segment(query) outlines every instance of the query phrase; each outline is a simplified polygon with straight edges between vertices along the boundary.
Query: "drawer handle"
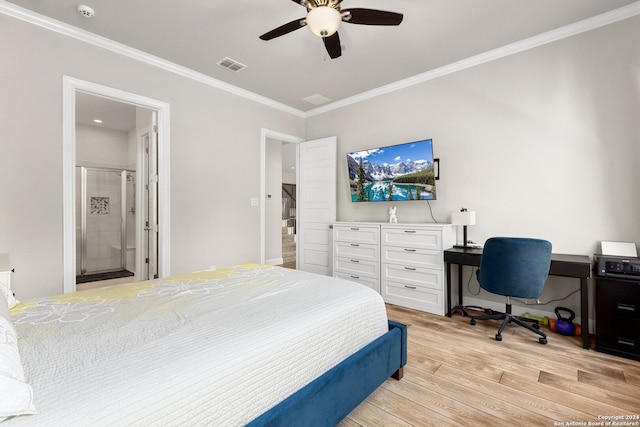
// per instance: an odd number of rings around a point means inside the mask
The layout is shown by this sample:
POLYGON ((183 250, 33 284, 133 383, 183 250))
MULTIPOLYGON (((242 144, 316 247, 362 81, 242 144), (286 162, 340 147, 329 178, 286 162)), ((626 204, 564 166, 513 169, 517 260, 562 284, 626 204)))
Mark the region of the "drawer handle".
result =
POLYGON ((360 279, 360 277, 358 276, 351 275, 350 277, 354 279, 360 279))
POLYGON ((409 252, 416 252, 416 249, 409 249, 405 248, 404 251, 409 252))
POLYGON ((633 312, 637 311, 636 310, 635 305, 620 303, 617 304, 619 310, 623 310, 633 312))
POLYGON ((360 261, 359 260, 355 260, 351 259, 350 261, 354 263, 359 263, 360 261))
POLYGON ((412 267, 404 267, 405 270, 414 271, 416 271, 416 268, 412 267))
POLYGON ((414 290, 418 288, 415 286, 404 285, 405 288, 414 290))
POLYGON ((634 340, 623 338, 618 337, 617 340, 618 344, 626 345, 628 346, 635 347, 635 340, 634 340))
POLYGON ((416 231, 414 230, 404 230, 405 233, 416 233, 416 231))
POLYGON ((356 243, 351 243, 350 245, 353 247, 359 247, 360 245, 356 243))
POLYGON ((350 229, 354 231, 358 231, 361 230, 357 227, 351 227, 350 229))

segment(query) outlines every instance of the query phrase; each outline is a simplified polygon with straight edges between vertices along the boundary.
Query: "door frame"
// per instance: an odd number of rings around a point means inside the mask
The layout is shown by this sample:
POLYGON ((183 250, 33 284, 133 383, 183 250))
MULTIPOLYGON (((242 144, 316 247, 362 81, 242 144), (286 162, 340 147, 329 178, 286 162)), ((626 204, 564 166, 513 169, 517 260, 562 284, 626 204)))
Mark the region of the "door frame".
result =
MULTIPOLYGON (((302 138, 290 135, 264 128, 261 129, 260 152, 260 195, 259 199, 260 213, 260 263, 264 265, 266 256, 266 147, 269 139, 274 140, 281 144, 282 142, 299 144, 305 140, 302 138)), ((296 159, 296 175, 298 172, 298 159, 296 159)))
POLYGON ((76 292, 76 234, 75 196, 76 132, 76 106, 75 99, 76 92, 82 92, 157 111, 158 137, 158 157, 159 167, 158 173, 161 178, 158 184, 159 210, 159 273, 160 277, 170 275, 170 144, 170 107, 167 103, 113 88, 63 75, 63 138, 62 157, 63 191, 63 289, 64 293, 76 292))

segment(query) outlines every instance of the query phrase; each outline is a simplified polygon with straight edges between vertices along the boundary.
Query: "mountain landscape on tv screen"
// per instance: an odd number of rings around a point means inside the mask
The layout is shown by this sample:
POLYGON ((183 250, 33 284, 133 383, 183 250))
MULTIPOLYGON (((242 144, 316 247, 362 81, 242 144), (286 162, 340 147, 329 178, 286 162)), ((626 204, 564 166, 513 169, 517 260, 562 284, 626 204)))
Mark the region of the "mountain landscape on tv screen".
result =
MULTIPOLYGON (((376 152, 383 153, 382 149, 363 152, 348 153, 347 158, 351 197, 353 202, 369 202, 415 200, 435 200, 435 188, 434 167, 432 158, 413 160, 405 156, 395 156, 396 163, 390 163, 382 158, 378 162, 376 152)), ((388 147, 384 150, 396 149, 405 152, 410 148, 403 146, 388 147)))

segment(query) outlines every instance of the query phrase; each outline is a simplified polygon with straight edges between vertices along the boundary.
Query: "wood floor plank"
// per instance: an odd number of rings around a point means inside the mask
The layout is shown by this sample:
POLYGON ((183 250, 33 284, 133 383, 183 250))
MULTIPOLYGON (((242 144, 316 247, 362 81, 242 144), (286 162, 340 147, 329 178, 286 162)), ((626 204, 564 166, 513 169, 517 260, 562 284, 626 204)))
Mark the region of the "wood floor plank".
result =
POLYGON ((415 426, 454 426, 458 427, 462 425, 433 411, 420 403, 403 397, 382 386, 378 391, 374 393, 368 398, 368 402, 415 426))
MULTIPOLYGON (((491 393, 487 393, 477 389, 477 382, 459 383, 455 381, 451 381, 445 376, 432 374, 410 368, 411 375, 410 380, 415 381, 435 392, 441 396, 450 398, 495 417, 494 423, 502 423, 509 422, 515 425, 532 424, 552 424, 553 420, 541 414, 529 411, 522 407, 496 397, 491 393)), ((494 389, 500 388, 495 386, 494 389)))
POLYGON ((593 385, 582 382, 575 381, 569 381, 552 373, 548 373, 543 371, 540 377, 539 382, 556 388, 560 390, 566 390, 570 389, 572 393, 578 395, 603 402, 612 402, 612 406, 616 408, 632 412, 640 410, 640 395, 636 387, 632 386, 636 392, 634 395, 626 394, 622 391, 614 390, 608 390, 598 385, 593 385))
POLYGON ((625 382, 628 384, 632 384, 636 386, 640 387, 640 375, 631 373, 630 373, 626 371, 624 372, 625 382))
POLYGON ((418 367, 426 371, 435 372, 442 363, 442 362, 431 357, 426 357, 424 351, 415 351, 411 348, 415 346, 411 346, 407 352, 407 364, 418 367))
MULTIPOLYGON (((363 427, 363 425, 358 423, 350 418, 348 415, 347 417, 342 420, 337 426, 338 427, 363 427)), ((366 410, 364 406, 363 408, 360 408, 360 412, 366 410)))
POLYGON ((494 338, 497 328, 496 322, 479 322, 474 326, 469 325, 469 319, 458 316, 447 318, 387 304, 388 318, 408 325, 408 361, 402 381, 388 380, 341 423, 341 427, 462 425, 467 426, 553 426, 555 422, 598 422, 598 415, 621 414, 638 414, 640 410, 640 362, 582 348, 579 337, 568 337, 549 332, 549 345, 540 345, 533 333, 510 326, 502 342, 497 342, 494 338))
POLYGON ((626 383, 625 377, 623 372, 617 369, 613 371, 617 374, 615 375, 603 375, 598 373, 586 372, 578 369, 578 381, 611 390, 623 391, 629 394, 635 393, 640 395, 640 388, 636 386, 626 383))
POLYGON ((474 425, 480 427, 491 427, 496 425, 496 418, 487 413, 459 401, 443 395, 432 389, 430 384, 421 384, 407 380, 411 377, 405 374, 405 378, 397 383, 391 382, 386 382, 381 386, 397 394, 415 402, 419 402, 424 406, 446 418, 448 418, 463 425, 469 425, 470 420, 473 420, 474 425))
POLYGON ((410 424, 394 416, 375 405, 366 400, 355 409, 348 416, 349 420, 356 423, 356 425, 376 427, 410 427, 410 424))
POLYGON ((579 419, 586 422, 591 421, 597 421, 597 416, 603 414, 616 413, 620 410, 609 402, 604 402, 573 393, 572 388, 563 389, 547 384, 537 382, 533 383, 526 378, 518 377, 516 374, 506 373, 499 383, 543 399, 552 399, 577 411, 584 413, 584 417, 579 419))
MULTIPOLYGON (((515 352, 499 342, 475 336, 465 337, 468 344, 473 350, 467 351, 459 345, 459 340, 452 340, 452 334, 435 332, 415 337, 416 345, 421 345, 429 349, 423 349, 433 356, 437 355, 462 369, 469 369, 473 374, 482 375, 479 371, 484 371, 488 374, 486 378, 495 376, 497 381, 502 371, 509 370, 537 381, 540 369, 536 366, 523 362, 522 353, 515 352)), ((563 372, 568 375, 569 373, 559 368, 555 372, 563 372)), ((574 376, 577 377, 577 369, 574 376)))
MULTIPOLYGON (((459 348, 452 352, 444 350, 437 347, 433 347, 433 341, 431 345, 425 345, 415 344, 411 347, 419 354, 427 353, 432 360, 432 365, 436 368, 429 371, 433 372, 445 361, 449 365, 477 376, 498 382, 502 375, 503 369, 495 366, 491 363, 486 363, 484 355, 480 354, 460 354, 459 348)), ((538 370, 526 372, 533 378, 537 378, 539 374, 538 370)))
POLYGON ((470 376, 467 372, 460 371, 444 364, 438 370, 435 375, 446 377, 450 381, 465 384, 470 384, 477 391, 496 397, 512 404, 526 409, 529 411, 540 414, 551 420, 564 419, 579 419, 585 415, 581 412, 557 403, 553 400, 553 396, 548 396, 544 398, 520 391, 507 386, 497 387, 495 383, 482 378, 470 376))

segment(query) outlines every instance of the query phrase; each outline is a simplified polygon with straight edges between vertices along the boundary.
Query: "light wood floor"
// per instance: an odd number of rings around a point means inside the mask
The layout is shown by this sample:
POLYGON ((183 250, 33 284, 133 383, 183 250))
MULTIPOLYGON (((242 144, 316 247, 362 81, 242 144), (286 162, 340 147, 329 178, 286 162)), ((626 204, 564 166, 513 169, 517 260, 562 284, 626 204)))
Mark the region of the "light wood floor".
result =
POLYGON ((125 278, 110 279, 85 283, 76 285, 76 290, 78 291, 99 288, 119 284, 130 283, 134 281, 134 277, 123 277, 125 278))
MULTIPOLYGON (((640 362, 583 349, 579 338, 562 336, 549 331, 547 345, 540 345, 534 334, 511 325, 504 331, 502 343, 494 340, 498 324, 493 321, 478 322, 476 326, 469 325, 468 318, 457 316, 448 318, 388 305, 388 318, 408 324, 408 360, 403 380, 389 379, 349 415, 339 426, 539 426, 582 425, 602 421, 599 416, 628 416, 632 418, 640 416, 640 362)), ((618 420, 633 423, 625 425, 640 425, 640 418, 618 420)))

